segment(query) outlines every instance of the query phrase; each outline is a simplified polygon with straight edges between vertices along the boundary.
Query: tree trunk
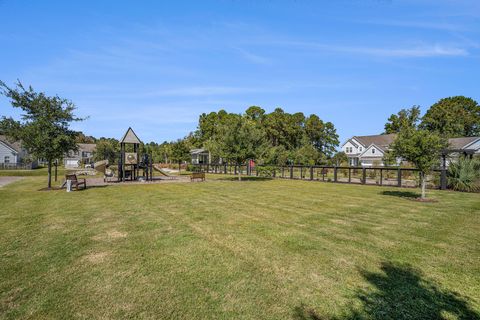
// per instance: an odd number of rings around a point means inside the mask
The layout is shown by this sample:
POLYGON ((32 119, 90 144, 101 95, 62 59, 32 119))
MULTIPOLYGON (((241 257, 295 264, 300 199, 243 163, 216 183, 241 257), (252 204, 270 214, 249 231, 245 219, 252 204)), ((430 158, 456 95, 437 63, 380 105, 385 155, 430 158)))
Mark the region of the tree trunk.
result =
POLYGON ((48 160, 48 187, 50 190, 51 186, 51 175, 52 161, 50 160, 48 160))
POLYGON ((241 181, 241 169, 239 165, 238 172, 238 180, 241 181))
POLYGON ((426 177, 425 173, 422 173, 421 176, 421 199, 425 199, 426 197, 426 177))
POLYGON ((178 163, 179 167, 179 174, 181 170, 181 162, 178 163))

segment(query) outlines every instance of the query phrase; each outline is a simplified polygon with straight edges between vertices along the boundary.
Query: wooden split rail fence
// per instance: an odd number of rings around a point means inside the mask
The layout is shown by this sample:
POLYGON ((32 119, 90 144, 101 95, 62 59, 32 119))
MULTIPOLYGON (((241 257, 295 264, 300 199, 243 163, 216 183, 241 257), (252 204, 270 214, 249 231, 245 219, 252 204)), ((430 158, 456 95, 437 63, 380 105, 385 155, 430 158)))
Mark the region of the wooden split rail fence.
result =
MULTIPOLYGON (((402 187, 418 187, 420 183, 420 173, 418 169, 412 168, 388 167, 359 167, 337 166, 303 166, 299 165, 285 166, 270 166, 258 165, 250 167, 246 165, 220 164, 199 164, 194 166, 194 171, 216 174, 236 175, 239 173, 246 176, 258 176, 287 179, 300 180, 321 181, 326 182, 371 185, 402 187)), ((447 186, 446 168, 432 170, 432 174, 427 177, 427 187, 445 190, 447 186)))

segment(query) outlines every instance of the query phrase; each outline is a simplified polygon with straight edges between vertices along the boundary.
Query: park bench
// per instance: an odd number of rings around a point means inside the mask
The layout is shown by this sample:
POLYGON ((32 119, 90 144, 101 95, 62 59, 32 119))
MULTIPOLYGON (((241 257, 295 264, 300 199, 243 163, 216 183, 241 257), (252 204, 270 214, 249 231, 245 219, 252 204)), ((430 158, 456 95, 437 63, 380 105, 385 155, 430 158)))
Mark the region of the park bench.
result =
POLYGON ((197 179, 202 180, 200 181, 205 181, 205 172, 193 172, 191 175, 191 181, 193 181, 197 179))
POLYGON ((75 190, 79 190, 79 186, 83 186, 83 189, 86 189, 86 179, 78 179, 76 174, 67 174, 66 177, 66 181, 70 180, 71 182, 72 190, 74 186, 77 189, 75 190))

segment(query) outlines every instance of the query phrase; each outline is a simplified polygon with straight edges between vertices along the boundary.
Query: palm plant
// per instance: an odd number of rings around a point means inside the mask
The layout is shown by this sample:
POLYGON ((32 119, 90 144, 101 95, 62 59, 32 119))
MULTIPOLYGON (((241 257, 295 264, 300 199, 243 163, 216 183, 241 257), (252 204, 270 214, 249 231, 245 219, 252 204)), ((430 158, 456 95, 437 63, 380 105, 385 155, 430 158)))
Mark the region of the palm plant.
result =
POLYGON ((451 163, 448 169, 448 186, 454 190, 468 192, 480 192, 480 159, 472 159, 465 157, 461 157, 456 161, 451 163))

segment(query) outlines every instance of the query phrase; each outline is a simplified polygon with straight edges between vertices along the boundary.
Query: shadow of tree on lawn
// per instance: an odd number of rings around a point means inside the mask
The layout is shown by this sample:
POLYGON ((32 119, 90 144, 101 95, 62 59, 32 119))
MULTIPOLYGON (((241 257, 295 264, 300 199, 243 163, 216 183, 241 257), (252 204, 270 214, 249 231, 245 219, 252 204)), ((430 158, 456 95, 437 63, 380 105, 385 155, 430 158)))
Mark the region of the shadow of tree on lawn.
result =
POLYGON ((349 320, 358 319, 390 320, 410 319, 414 320, 427 319, 448 319, 471 320, 480 319, 480 314, 471 308, 466 300, 455 293, 444 290, 422 278, 421 273, 408 266, 400 266, 389 263, 383 263, 381 267, 382 272, 377 273, 366 271, 360 272, 365 279, 374 286, 374 290, 361 290, 357 291, 357 298, 362 302, 362 310, 350 310, 347 316, 330 318, 320 315, 302 305, 294 309, 294 319, 307 320, 345 319, 349 320))
POLYGON ((399 197, 402 198, 406 198, 415 199, 420 197, 420 194, 410 191, 382 191, 381 193, 382 195, 399 197))

